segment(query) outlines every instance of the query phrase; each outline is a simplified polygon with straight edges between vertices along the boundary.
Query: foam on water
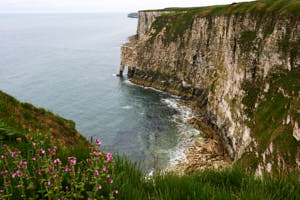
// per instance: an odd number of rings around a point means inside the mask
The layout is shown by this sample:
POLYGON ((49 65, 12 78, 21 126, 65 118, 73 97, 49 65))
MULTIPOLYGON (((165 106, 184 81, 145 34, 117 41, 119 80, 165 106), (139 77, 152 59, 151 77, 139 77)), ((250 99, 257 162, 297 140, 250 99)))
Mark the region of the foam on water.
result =
POLYGON ((133 107, 131 106, 121 106, 122 109, 131 109, 133 107))
POLYGON ((128 79, 124 81, 125 84, 132 85, 138 87, 140 87, 144 89, 149 89, 160 93, 167 94, 172 97, 177 99, 180 98, 179 96, 171 94, 167 92, 151 87, 147 87, 140 85, 135 84, 133 83, 128 79))
MULTIPOLYGON (((180 97, 175 95, 171 95, 170 94, 171 98, 167 98, 160 100, 164 103, 169 107, 174 109, 178 112, 172 116, 172 121, 175 123, 179 133, 178 142, 176 146, 176 147, 169 149, 167 153, 169 158, 168 168, 172 168, 180 162, 185 162, 186 160, 185 150, 193 146, 195 137, 199 137, 199 131, 193 127, 193 126, 188 123, 189 120, 194 117, 194 113, 193 113, 192 109, 185 105, 180 104, 178 101, 180 97)), ((169 94, 169 93, 150 87, 146 87, 132 83, 130 80, 124 80, 125 84, 132 85, 139 87, 141 87, 144 89, 148 89, 161 93, 170 95, 169 94)))
POLYGON ((163 102, 167 104, 167 106, 168 106, 178 111, 178 113, 173 115, 173 121, 175 122, 180 134, 178 140, 178 144, 176 147, 169 150, 169 168, 174 166, 180 162, 185 162, 186 160, 185 150, 188 148, 193 146, 195 137, 199 137, 199 131, 193 127, 193 126, 188 123, 188 120, 194 117, 194 113, 193 113, 192 109, 187 106, 183 105, 178 102, 178 99, 168 98, 166 99, 162 99, 163 102))

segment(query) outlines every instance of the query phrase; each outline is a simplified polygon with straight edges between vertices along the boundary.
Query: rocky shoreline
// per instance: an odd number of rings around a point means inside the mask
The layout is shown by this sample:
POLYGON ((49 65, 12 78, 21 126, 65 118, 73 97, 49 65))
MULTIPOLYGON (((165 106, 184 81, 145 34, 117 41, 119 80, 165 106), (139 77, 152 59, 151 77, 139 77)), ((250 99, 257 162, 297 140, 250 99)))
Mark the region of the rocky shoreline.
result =
MULTIPOLYGON (((208 121, 201 115, 201 109, 198 104, 199 104, 199 100, 178 100, 179 104, 186 106, 192 109, 195 114, 196 115, 187 122, 200 132, 200 137, 193 137, 193 145, 192 145, 185 149, 184 153, 186 158, 184 161, 180 159, 176 160, 176 164, 170 166, 164 171, 170 171, 175 172, 182 173, 192 172, 198 170, 202 170, 210 168, 220 168, 225 167, 231 165, 232 161, 229 156, 224 147, 222 139, 219 134, 210 126, 208 121)), ((160 84, 151 81, 143 80, 137 76, 134 76, 130 81, 135 84, 147 87, 151 87, 173 94, 180 96, 187 99, 192 99, 192 96, 189 91, 181 91, 172 89, 169 87, 165 87, 160 84)))
MULTIPOLYGON (((191 147, 187 148, 184 152, 186 157, 186 161, 177 160, 177 164, 166 169, 166 171, 171 171, 181 173, 185 173, 212 168, 216 169, 225 167, 231 165, 231 159, 223 148, 221 139, 219 135, 207 124, 203 118, 197 116, 192 118, 188 121, 194 128, 200 131, 200 137, 193 137, 194 143, 191 147)), ((197 111, 194 106, 194 102, 189 102, 181 100, 178 100, 178 103, 182 104, 191 108, 197 113, 197 111)))

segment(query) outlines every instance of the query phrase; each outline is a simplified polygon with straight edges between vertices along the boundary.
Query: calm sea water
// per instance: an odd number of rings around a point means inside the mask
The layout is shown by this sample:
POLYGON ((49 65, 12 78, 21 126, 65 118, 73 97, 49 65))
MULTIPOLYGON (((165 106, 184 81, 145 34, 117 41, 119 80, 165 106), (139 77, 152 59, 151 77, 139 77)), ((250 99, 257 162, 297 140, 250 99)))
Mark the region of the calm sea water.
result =
POLYGON ((182 142, 182 138, 197 132, 186 123, 192 112, 187 108, 176 103, 176 97, 147 88, 138 87, 130 83, 127 78, 121 79, 111 75, 118 72, 120 60, 120 46, 127 41, 128 36, 135 34, 138 20, 126 18, 126 14, 110 14, 0 14, 0 89, 14 96, 22 101, 29 102, 37 106, 45 108, 66 118, 74 120, 79 131, 88 138, 92 137, 103 139, 103 150, 115 153, 125 154, 135 161, 143 161, 148 168, 162 168, 175 161, 178 157, 183 156, 183 146, 187 144, 182 142))

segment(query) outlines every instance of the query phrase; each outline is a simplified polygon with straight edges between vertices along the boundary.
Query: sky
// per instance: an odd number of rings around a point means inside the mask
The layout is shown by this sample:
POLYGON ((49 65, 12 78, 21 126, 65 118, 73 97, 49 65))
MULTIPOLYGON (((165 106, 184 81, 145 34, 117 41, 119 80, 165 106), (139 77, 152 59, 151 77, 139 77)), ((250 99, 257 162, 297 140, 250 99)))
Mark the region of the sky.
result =
POLYGON ((187 0, 0 0, 0 12, 43 12, 107 12, 134 12, 139 10, 150 9, 157 9, 169 7, 186 7, 201 6, 221 4, 229 4, 235 2, 252 1, 250 0, 187 0))

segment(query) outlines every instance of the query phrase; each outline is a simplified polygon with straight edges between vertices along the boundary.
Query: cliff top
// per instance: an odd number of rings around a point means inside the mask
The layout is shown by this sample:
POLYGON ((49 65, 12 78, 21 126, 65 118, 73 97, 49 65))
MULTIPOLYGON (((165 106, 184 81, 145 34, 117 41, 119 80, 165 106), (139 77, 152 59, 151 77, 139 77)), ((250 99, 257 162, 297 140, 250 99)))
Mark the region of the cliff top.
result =
POLYGON ((207 16, 228 14, 232 14, 255 13, 261 13, 274 12, 284 14, 289 13, 296 14, 300 14, 300 0, 258 0, 258 1, 235 3, 227 5, 221 5, 202 7, 175 8, 169 8, 154 10, 143 10, 142 12, 166 11, 191 12, 196 13, 203 16, 207 16))
POLYGON ((165 43, 172 41, 178 37, 183 35, 188 28, 192 25, 195 18, 200 17, 207 17, 225 15, 225 16, 230 15, 246 14, 248 13, 253 15, 262 16, 266 16, 268 17, 272 15, 272 17, 277 16, 285 15, 292 16, 293 20, 298 20, 300 13, 300 0, 259 0, 257 1, 247 2, 235 3, 228 5, 220 5, 204 7, 182 8, 168 8, 161 10, 148 10, 142 12, 165 11, 177 11, 164 14, 156 18, 150 28, 155 30, 155 32, 151 33, 151 37, 149 41, 153 41, 157 34, 161 32, 164 27, 166 27, 165 39, 165 43))

